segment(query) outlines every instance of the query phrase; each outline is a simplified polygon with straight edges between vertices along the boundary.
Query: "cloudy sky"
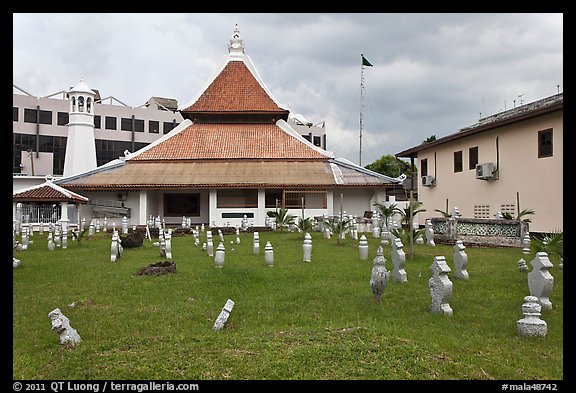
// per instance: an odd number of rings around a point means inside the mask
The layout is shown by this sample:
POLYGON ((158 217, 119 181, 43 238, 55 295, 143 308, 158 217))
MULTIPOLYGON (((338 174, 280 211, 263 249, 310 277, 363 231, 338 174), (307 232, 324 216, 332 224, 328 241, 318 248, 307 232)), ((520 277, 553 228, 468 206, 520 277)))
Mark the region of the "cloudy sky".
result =
POLYGON ((479 118, 563 92, 563 14, 555 13, 321 13, 229 13, 134 13, 68 13, 40 14, 13 14, 13 84, 35 96, 45 96, 69 88, 82 78, 103 97, 112 96, 130 106, 138 107, 152 96, 175 98, 183 105, 193 98, 213 75, 237 23, 249 57, 276 99, 293 112, 302 114, 314 122, 326 121, 328 150, 355 163, 359 161, 359 125, 361 102, 361 53, 374 67, 364 67, 364 93, 362 165, 369 164, 384 155, 394 154, 419 144, 431 135, 445 136, 477 122, 479 118))

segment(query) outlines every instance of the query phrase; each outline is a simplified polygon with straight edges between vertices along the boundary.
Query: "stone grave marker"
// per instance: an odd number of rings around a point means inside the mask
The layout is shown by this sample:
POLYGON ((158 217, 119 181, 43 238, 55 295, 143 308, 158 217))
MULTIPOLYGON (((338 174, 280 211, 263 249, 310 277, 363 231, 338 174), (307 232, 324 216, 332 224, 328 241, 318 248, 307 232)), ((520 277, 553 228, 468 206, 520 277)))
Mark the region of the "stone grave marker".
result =
POLYGON ((223 242, 220 242, 218 246, 217 247, 215 257, 214 259, 215 267, 220 268, 224 267, 225 255, 225 247, 223 242))
POLYGON ((381 296, 386 288, 389 280, 390 272, 386 270, 385 264, 386 260, 383 254, 383 250, 382 246, 379 246, 376 256, 374 259, 374 265, 372 269, 370 282, 370 286, 373 293, 375 302, 380 302, 381 296))
POLYGON ((207 236, 207 242, 206 240, 207 248, 207 252, 208 256, 213 257, 214 255, 214 248, 212 236, 212 231, 210 230, 206 232, 207 236))
POLYGON ((531 296, 536 296, 539 300, 544 310, 552 310, 552 305, 549 296, 553 288, 554 279, 552 275, 550 274, 549 269, 553 267, 552 263, 550 261, 546 252, 537 252, 534 258, 531 262, 533 269, 528 275, 528 284, 531 296))
POLYGON ((172 259, 172 250, 171 246, 172 230, 170 229, 169 228, 167 232, 165 235, 165 257, 168 259, 172 259))
POLYGON ((517 321, 517 328, 519 336, 525 337, 546 336, 547 332, 547 323, 543 320, 540 319, 542 305, 541 307, 536 296, 526 296, 524 299, 524 303, 522 306, 522 311, 525 317, 517 321))
POLYGON ((60 342, 63 345, 70 345, 74 346, 80 342, 81 338, 76 330, 70 326, 70 322, 68 318, 64 315, 62 313, 59 308, 57 308, 48 313, 48 316, 51 320, 52 330, 59 334, 60 342))
POLYGON ((311 234, 307 233, 306 232, 303 244, 303 261, 306 262, 311 262, 312 244, 311 234))
POLYGON ((444 256, 435 256, 433 264, 429 267, 432 272, 432 276, 429 280, 429 290, 432 298, 431 311, 435 313, 441 313, 450 316, 454 313, 448 302, 449 302, 452 294, 452 283, 447 275, 451 270, 447 264, 444 256))
POLYGON ((427 219, 425 222, 425 231, 427 243, 427 245, 434 246, 435 246, 434 237, 434 232, 431 220, 427 219))
POLYGON ((467 265, 468 261, 467 256, 465 249, 466 248, 463 244, 462 240, 456 240, 454 247, 454 256, 453 254, 455 269, 455 277, 458 278, 468 280, 469 278, 469 274, 467 271, 467 265))
POLYGON ((272 267, 274 262, 274 255, 273 248, 270 242, 268 241, 265 246, 264 257, 265 255, 265 261, 268 266, 272 267))
POLYGON ((405 253, 403 249, 404 246, 400 238, 396 238, 392 243, 392 260, 394 268, 393 269, 392 276, 393 280, 402 283, 407 283, 407 274, 404 268, 405 266, 405 253))
POLYGON ((255 255, 259 255, 259 231, 258 233, 257 231, 253 233, 253 254, 255 255))
POLYGON ((118 242, 119 238, 118 234, 115 230, 112 235, 111 249, 111 253, 110 262, 116 262, 117 259, 119 255, 119 244, 118 242))
POLYGON ((222 330, 227 322, 229 318, 229 316, 233 308, 235 303, 230 299, 228 299, 225 304, 217 318, 214 324, 213 329, 213 330, 218 331, 222 330))
POLYGON ((359 242, 359 250, 360 260, 367 260, 368 258, 368 243, 367 238, 363 235, 362 235, 359 242))
POLYGON ((518 262, 518 269, 520 272, 524 272, 528 271, 528 267, 524 259, 522 257, 518 262))

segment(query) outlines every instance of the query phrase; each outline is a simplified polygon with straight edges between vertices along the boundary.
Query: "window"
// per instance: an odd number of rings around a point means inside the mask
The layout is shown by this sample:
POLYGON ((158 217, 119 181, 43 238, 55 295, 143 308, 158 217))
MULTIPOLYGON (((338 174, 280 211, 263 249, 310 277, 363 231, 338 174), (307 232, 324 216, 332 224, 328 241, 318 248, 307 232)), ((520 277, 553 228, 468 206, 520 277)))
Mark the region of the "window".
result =
POLYGON ((258 191, 249 189, 245 190, 217 190, 217 208, 258 208, 258 191))
POLYGON ((175 193, 173 194, 164 194, 164 216, 178 217, 187 216, 200 216, 200 194, 196 193, 191 194, 179 193, 175 193))
POLYGON ((65 112, 57 112, 57 125, 62 126, 64 126, 68 124, 69 122, 69 114, 65 112))
POLYGON ((89 96, 89 99, 88 97, 86 101, 87 111, 89 113, 91 113, 92 104, 92 100, 89 96))
POLYGON ((160 126, 159 125, 159 121, 149 120, 149 127, 148 132, 151 133, 159 133, 160 126))
POLYGON ((176 127, 177 125, 178 124, 174 121, 172 122, 163 122, 163 133, 166 134, 176 127))
POLYGON ((105 116, 105 129, 111 130, 115 130, 117 129, 117 125, 116 124, 117 120, 116 117, 105 116))
POLYGON ((319 209, 327 209, 327 195, 326 191, 291 191, 285 190, 284 193, 283 206, 286 208, 294 208, 319 209), (304 202, 304 206, 302 206, 302 202, 304 202))
POLYGON ((311 135, 309 134, 305 135, 302 135, 303 138, 310 142, 312 142, 311 137, 311 135))
POLYGON ((478 163, 478 148, 477 146, 469 149, 469 169, 471 170, 475 170, 476 166, 478 163))
POLYGON ((321 137, 319 136, 314 136, 313 139, 313 144, 316 146, 321 147, 321 137))
POLYGON ((132 131, 132 119, 130 118, 121 118, 121 130, 124 131, 132 131))
POLYGON ((458 151, 454 152, 454 173, 461 172, 462 172, 463 168, 463 164, 462 151, 458 151))
POLYGON ((427 176, 428 174, 428 170, 427 159, 422 159, 420 162, 420 170, 421 176, 427 176))
POLYGON ((79 112, 83 112, 84 110, 84 98, 85 97, 82 96, 78 97, 78 110, 79 112))
MULTIPOLYGON (((24 113, 24 122, 29 123, 36 123, 37 119, 38 111, 35 109, 31 109, 25 108, 24 113)), ((40 110, 39 115, 39 124, 52 124, 52 112, 50 111, 40 110)))
POLYGON ((272 189, 268 190, 265 190, 265 207, 268 208, 273 208, 280 207, 282 204, 283 194, 283 190, 281 189, 272 189))
POLYGON ((18 121, 18 109, 17 107, 13 107, 13 121, 18 121))
POLYGON ((553 134, 552 129, 547 129, 538 132, 538 158, 542 158, 549 157, 553 156, 553 134))
POLYGON ((140 119, 135 119, 134 124, 134 131, 137 132, 144 132, 144 120, 140 119))
POLYGON ((99 115, 95 115, 94 118, 94 124, 95 128, 100 129, 101 127, 101 116, 99 115))

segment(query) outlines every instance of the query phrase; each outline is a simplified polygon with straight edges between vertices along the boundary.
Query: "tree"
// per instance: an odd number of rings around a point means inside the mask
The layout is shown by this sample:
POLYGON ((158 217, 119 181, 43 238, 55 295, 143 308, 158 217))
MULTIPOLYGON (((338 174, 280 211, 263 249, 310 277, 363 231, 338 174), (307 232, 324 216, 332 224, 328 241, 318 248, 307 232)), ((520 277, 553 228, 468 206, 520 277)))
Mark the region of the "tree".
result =
POLYGON ((519 213, 517 217, 514 218, 512 214, 508 212, 502 213, 503 219, 522 221, 526 222, 530 222, 532 221, 528 218, 524 218, 524 216, 529 215, 535 214, 535 211, 532 209, 524 209, 519 213))
POLYGON ((427 210, 420 208, 423 206, 422 202, 416 200, 412 200, 406 208, 402 209, 398 208, 394 209, 401 215, 401 223, 407 227, 411 227, 412 222, 415 215, 421 212, 425 212, 427 210))
POLYGON ((302 237, 304 238, 306 233, 312 231, 314 225, 311 217, 304 218, 300 217, 297 226, 302 233, 302 237))
POLYGON ((382 203, 376 202, 372 204, 378 209, 380 213, 384 218, 384 222, 386 227, 388 227, 388 222, 390 218, 391 217, 396 213, 397 209, 397 204, 391 204, 391 205, 387 207, 382 203))
POLYGON ((395 178, 400 176, 401 174, 405 174, 408 176, 410 173, 410 165, 392 155, 384 155, 379 159, 370 164, 366 165, 365 168, 381 174, 395 178))
POLYGON ((436 141, 437 138, 435 134, 434 134, 430 136, 421 143, 424 144, 429 143, 435 141, 436 141))
POLYGON ((353 219, 349 218, 348 219, 342 218, 336 222, 325 221, 325 225, 328 226, 331 231, 337 238, 337 245, 340 246, 342 237, 345 232, 352 228, 353 224, 353 219))
POLYGON ((274 211, 269 211, 270 215, 275 218, 276 226, 277 230, 279 227, 281 232, 282 232, 284 228, 294 223, 296 217, 293 215, 288 213, 288 208, 279 208, 274 211))

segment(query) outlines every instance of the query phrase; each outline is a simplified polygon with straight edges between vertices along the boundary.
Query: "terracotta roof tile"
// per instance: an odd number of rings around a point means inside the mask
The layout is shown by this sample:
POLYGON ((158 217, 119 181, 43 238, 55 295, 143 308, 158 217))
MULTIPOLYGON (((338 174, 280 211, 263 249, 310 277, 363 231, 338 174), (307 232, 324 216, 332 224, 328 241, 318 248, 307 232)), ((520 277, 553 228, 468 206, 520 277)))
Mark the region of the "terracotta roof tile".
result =
POLYGON ((192 160, 215 159, 324 159, 328 157, 280 129, 276 124, 240 124, 193 124, 180 132, 130 159, 131 161, 154 160, 192 160))
POLYGON ((88 198, 82 196, 67 190, 63 191, 59 190, 59 186, 44 184, 46 185, 34 186, 23 190, 13 194, 13 201, 18 202, 72 202, 87 203, 88 198))
POLYGON ((242 61, 230 61, 198 99, 197 101, 187 108, 182 110, 183 113, 192 112, 278 112, 283 112, 286 110, 279 107, 261 86, 247 67, 242 61))

